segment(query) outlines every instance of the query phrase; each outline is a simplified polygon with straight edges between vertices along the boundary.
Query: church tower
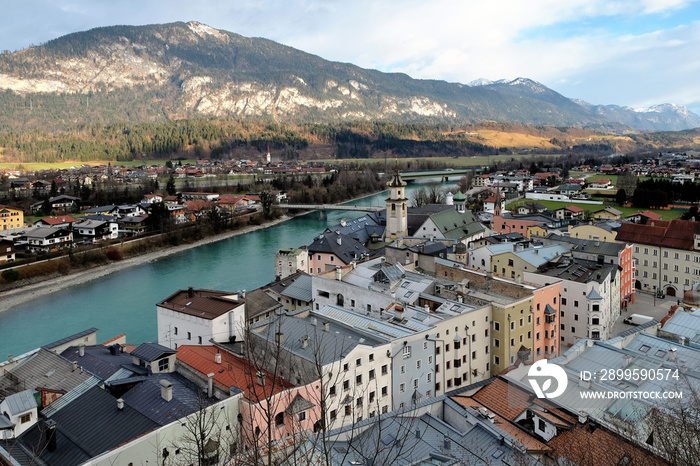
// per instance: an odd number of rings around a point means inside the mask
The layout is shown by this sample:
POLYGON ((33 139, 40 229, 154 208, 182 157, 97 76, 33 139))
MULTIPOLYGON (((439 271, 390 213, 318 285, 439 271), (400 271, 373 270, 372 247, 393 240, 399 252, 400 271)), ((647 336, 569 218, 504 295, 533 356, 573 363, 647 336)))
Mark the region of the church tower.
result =
POLYGON ((386 227, 384 237, 384 241, 388 243, 395 241, 397 239, 408 235, 407 204, 408 199, 405 196, 405 188, 406 184, 401 178, 398 169, 391 179, 387 184, 390 190, 390 197, 386 199, 386 227))

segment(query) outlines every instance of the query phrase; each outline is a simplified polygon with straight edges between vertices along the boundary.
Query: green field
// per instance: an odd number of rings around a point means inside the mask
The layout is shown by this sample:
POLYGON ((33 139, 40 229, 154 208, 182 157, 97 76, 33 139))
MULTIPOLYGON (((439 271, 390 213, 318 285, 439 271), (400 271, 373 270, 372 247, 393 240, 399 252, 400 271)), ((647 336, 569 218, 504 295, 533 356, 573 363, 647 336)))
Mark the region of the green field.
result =
MULTIPOLYGON (((511 210, 521 205, 532 203, 537 203, 546 206, 548 210, 553 210, 572 205, 583 208, 587 216, 606 207, 605 205, 589 204, 570 202, 562 202, 527 199, 521 199, 506 205, 506 209, 511 210)), ((648 209, 654 212, 661 214, 664 220, 669 220, 678 218, 685 212, 678 210, 648 209)), ((631 207, 611 206, 624 213, 622 218, 647 209, 642 209, 631 207)))
MULTIPOLYGON (((0 169, 31 171, 49 170, 68 169, 72 167, 78 168, 82 165, 94 166, 111 164, 116 167, 118 166, 131 167, 146 165, 165 165, 166 160, 135 160, 133 161, 120 162, 114 161, 96 161, 84 162, 74 161, 50 163, 0 163, 0 169)), ((196 160, 182 160, 183 165, 189 163, 194 164, 196 160)))

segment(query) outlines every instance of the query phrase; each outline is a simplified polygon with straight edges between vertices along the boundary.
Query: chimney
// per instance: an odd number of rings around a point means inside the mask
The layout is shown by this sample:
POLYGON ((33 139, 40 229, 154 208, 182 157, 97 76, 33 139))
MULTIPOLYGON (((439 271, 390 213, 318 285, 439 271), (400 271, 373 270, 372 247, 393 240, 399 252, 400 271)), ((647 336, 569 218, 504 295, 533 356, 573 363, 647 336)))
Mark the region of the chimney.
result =
POLYGON ((677 353, 677 348, 673 347, 675 348, 670 348, 669 353, 669 361, 676 361, 677 353))
POLYGON ((514 243, 513 246, 513 252, 517 252, 517 243, 514 243))
POLYGON ((337 239, 337 244, 340 245, 342 244, 342 238, 339 236, 337 239))
POLYGON ((629 354, 625 354, 624 357, 624 367, 625 367, 629 366, 632 360, 632 356, 629 354))
POLYGON ((241 291, 240 294, 241 299, 245 299, 246 295, 246 291, 245 289, 241 291))
POLYGON ((210 398, 213 396, 213 381, 214 373, 210 373, 206 375, 208 379, 207 384, 207 397, 210 398))
POLYGON ((308 348, 309 338, 306 334, 305 336, 303 336, 301 340, 302 346, 302 348, 308 348))
POLYGON ((424 310, 426 313, 430 313, 430 306, 427 304, 424 305, 424 310))
POLYGON ((167 402, 171 401, 172 399, 172 383, 164 379, 162 379, 161 381, 160 379, 161 393, 161 397, 167 402))
POLYGON ((329 332, 330 330, 330 326, 329 322, 325 322, 324 321, 323 326, 324 331, 329 332))
POLYGON ((218 351, 215 355, 215 363, 217 364, 221 364, 221 353, 219 352, 218 351))
POLYGON ((584 424, 587 422, 588 418, 588 416, 586 412, 584 411, 580 411, 578 415, 578 421, 580 424, 584 424))
POLYGON ((77 361, 73 361, 72 364, 72 371, 75 372, 77 370, 78 366, 78 365, 77 361))
POLYGON ((337 281, 341 281, 342 279, 342 273, 341 268, 340 266, 336 266, 335 270, 336 274, 336 279, 337 281))
POLYGON ((189 287, 187 293, 189 298, 193 298, 194 296, 194 291, 193 287, 189 287))
POLYGON ((313 317, 311 320, 311 325, 315 327, 316 325, 317 327, 317 321, 316 317, 313 317))
POLYGON ((262 371, 258 371, 256 375, 257 377, 257 381, 258 385, 263 386, 265 385, 265 379, 264 374, 262 371))
POLYGON ((394 309, 394 318, 397 320, 402 321, 404 318, 404 309, 402 306, 396 305, 394 309))
POLYGON ((85 345, 82 345, 82 343, 79 347, 79 356, 82 357, 85 355, 85 345))
POLYGON ((444 450, 449 451, 451 448, 451 443, 450 438, 446 436, 444 439, 443 444, 444 450))
POLYGON ((276 343, 277 345, 282 346, 284 343, 284 336, 283 332, 277 332, 275 337, 276 343))
POLYGON ((124 400, 121 398, 120 398, 116 400, 117 402, 117 408, 120 412, 121 411, 124 409, 124 400))
POLYGON ((57 449, 56 433, 56 429, 57 425, 56 420, 50 419, 46 421, 46 447, 49 452, 53 452, 57 449))
POLYGON ((420 429, 417 428, 415 432, 415 437, 416 439, 420 439, 420 429))

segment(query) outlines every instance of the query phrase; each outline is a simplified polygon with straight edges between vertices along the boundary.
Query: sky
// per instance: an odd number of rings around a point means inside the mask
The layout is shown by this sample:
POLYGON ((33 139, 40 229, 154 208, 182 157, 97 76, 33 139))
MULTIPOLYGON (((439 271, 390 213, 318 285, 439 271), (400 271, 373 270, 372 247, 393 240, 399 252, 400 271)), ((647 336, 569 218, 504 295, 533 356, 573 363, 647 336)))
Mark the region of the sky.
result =
POLYGON ((664 103, 681 105, 700 115, 700 0, 296 0, 240 0, 228 1, 200 0, 21 0, 3 4, 3 26, 0 30, 0 50, 19 50, 70 33, 111 25, 139 25, 192 20, 249 37, 263 37, 335 61, 345 62, 386 72, 402 72, 419 79, 437 79, 466 84, 480 78, 494 80, 524 77, 537 81, 567 97, 581 99, 593 104, 613 104, 638 108, 664 103))

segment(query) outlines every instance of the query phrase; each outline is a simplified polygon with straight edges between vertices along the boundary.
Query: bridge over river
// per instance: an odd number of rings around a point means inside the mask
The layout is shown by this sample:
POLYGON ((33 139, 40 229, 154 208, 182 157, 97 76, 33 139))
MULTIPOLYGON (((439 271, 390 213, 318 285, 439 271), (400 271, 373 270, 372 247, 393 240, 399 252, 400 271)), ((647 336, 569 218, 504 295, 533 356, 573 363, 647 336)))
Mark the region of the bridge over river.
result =
POLYGON ((274 207, 282 209, 299 210, 316 210, 321 212, 322 218, 325 218, 324 213, 329 210, 344 211, 375 212, 383 211, 387 208, 383 206, 368 206, 350 205, 328 204, 286 204, 275 204, 274 207))

